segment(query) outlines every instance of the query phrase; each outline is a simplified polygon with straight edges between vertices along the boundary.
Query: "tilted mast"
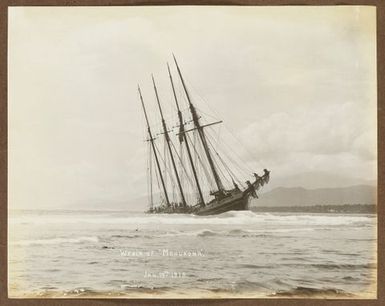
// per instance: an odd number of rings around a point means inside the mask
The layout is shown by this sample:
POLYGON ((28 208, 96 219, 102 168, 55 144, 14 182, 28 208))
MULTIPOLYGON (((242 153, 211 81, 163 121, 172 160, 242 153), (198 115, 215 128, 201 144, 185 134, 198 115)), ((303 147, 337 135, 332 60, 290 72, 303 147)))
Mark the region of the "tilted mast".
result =
POLYGON ((170 142, 171 141, 168 133, 167 126, 165 121, 160 103, 158 94, 154 79, 152 75, 152 80, 156 97, 159 108, 160 113, 162 122, 163 130, 165 138, 169 151, 174 171, 177 181, 183 206, 186 206, 186 202, 183 191, 178 172, 176 166, 174 158, 171 147, 170 142))
POLYGON ((212 173, 220 194, 223 194, 224 187, 219 176, 213 160, 210 152, 209 148, 203 128, 200 123, 199 121, 199 117, 194 106, 191 101, 190 96, 187 89, 182 75, 175 57, 173 54, 174 61, 176 65, 178 73, 180 78, 189 103, 190 113, 191 111, 193 121, 199 135, 209 163, 212 173))
POLYGON ((184 142, 186 147, 190 163, 199 194, 200 200, 201 205, 204 206, 205 204, 201 188, 199 182, 195 167, 188 142, 184 129, 184 125, 182 113, 180 110, 178 100, 176 94, 172 77, 169 65, 168 66, 168 62, 167 65, 169 76, 171 83, 174 97, 177 108, 179 121, 179 128, 180 126, 179 135, 179 141, 180 143, 184 142))
POLYGON ((140 97, 141 102, 145 117, 147 125, 147 128, 149 136, 149 140, 151 143, 151 144, 153 151, 155 157, 156 163, 161 181, 165 197, 167 205, 168 206, 170 206, 170 204, 167 192, 162 173, 160 166, 159 161, 154 142, 154 138, 152 137, 152 133, 150 127, 149 122, 146 111, 143 99, 139 85, 138 86, 138 90, 140 97))

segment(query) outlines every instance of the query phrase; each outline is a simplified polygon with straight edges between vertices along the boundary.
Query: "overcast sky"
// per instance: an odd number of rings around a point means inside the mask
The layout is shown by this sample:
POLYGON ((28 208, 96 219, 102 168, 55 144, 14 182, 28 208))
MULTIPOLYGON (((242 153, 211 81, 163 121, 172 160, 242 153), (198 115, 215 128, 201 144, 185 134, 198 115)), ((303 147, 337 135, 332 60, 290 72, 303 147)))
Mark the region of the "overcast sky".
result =
POLYGON ((252 154, 242 155, 248 163, 256 159, 259 173, 265 167, 272 170, 271 188, 290 184, 292 177, 309 177, 322 173, 326 180, 319 186, 319 180, 310 187, 348 185, 353 179, 376 180, 376 127, 376 80, 375 9, 371 7, 76 7, 70 8, 14 7, 9 9, 9 197, 11 208, 91 207, 94 202, 128 201, 146 194, 144 123, 137 92, 137 83, 141 84, 152 122, 158 119, 150 75, 154 73, 166 114, 173 114, 172 97, 166 67, 175 53, 194 96, 197 104, 219 119, 224 120, 224 124, 252 154), (339 177, 338 183, 332 177, 339 177))

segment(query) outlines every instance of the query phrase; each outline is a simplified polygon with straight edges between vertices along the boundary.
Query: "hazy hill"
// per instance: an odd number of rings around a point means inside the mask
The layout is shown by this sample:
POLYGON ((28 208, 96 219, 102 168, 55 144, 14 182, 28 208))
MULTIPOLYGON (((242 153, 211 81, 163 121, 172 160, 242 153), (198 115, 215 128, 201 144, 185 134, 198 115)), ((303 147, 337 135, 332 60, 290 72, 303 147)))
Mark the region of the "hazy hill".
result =
POLYGON ((330 188, 308 189, 300 187, 289 188, 283 187, 279 187, 260 195, 259 200, 253 200, 250 206, 301 206, 324 205, 360 204, 376 204, 376 187, 367 185, 358 185, 339 188, 330 188))
MULTIPOLYGON (((251 201, 251 206, 265 207, 292 206, 334 205, 353 204, 376 204, 376 187, 368 185, 357 185, 355 186, 337 188, 329 188, 307 189, 300 187, 286 188, 288 187, 279 187, 264 193, 259 193, 259 199, 251 201)), ((92 209, 110 210, 128 210, 143 211, 148 208, 147 197, 143 196, 138 198, 125 201, 107 201, 93 202, 92 209)))

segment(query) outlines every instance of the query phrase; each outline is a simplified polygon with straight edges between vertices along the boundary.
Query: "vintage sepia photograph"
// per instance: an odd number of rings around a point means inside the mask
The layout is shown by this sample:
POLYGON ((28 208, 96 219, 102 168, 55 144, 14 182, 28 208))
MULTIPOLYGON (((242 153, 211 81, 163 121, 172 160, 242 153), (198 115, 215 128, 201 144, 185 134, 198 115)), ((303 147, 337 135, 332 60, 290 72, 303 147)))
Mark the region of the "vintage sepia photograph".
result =
POLYGON ((377 113, 376 8, 372 6, 142 6, 26 7, 8 7, 8 297, 13 298, 223 299, 236 298, 377 299, 377 113))

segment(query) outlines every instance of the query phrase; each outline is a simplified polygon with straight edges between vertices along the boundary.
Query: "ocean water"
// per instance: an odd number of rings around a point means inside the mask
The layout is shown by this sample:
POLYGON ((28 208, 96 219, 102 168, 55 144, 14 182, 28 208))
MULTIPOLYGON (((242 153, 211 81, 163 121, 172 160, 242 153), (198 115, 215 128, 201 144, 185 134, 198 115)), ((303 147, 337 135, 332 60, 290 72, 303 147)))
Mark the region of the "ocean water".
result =
POLYGON ((279 298, 283 297, 346 298, 376 298, 377 253, 376 236, 377 220, 375 215, 351 214, 310 214, 230 212, 215 216, 171 215, 151 215, 121 211, 11 211, 9 217, 8 285, 10 297, 76 297, 179 298, 264 297, 279 298))

